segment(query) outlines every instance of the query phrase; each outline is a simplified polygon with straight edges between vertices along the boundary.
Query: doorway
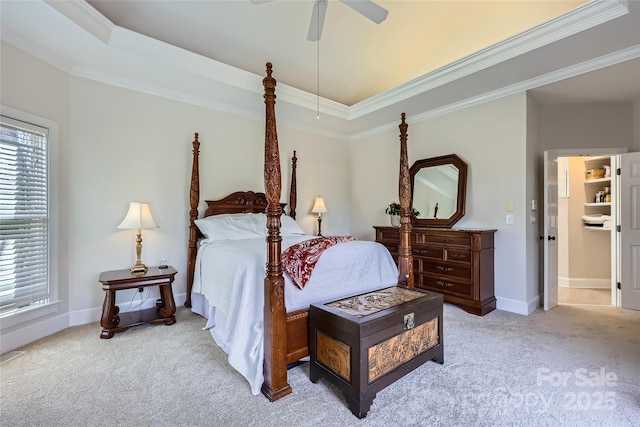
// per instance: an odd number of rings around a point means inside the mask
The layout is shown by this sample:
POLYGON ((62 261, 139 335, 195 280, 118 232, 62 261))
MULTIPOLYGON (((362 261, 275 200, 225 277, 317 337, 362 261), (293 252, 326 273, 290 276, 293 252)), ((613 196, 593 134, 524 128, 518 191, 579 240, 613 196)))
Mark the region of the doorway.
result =
MULTIPOLYGON (((540 238, 543 243, 543 310, 549 310, 558 305, 559 287, 558 264, 559 260, 558 241, 559 225, 558 220, 559 194, 566 189, 567 177, 558 165, 560 157, 608 157, 627 152, 626 148, 595 148, 591 149, 563 149, 545 150, 543 158, 543 226, 540 238)), ((611 304, 618 305, 617 298, 616 282, 611 274, 610 284, 611 304)), ((610 256, 611 272, 617 272, 618 264, 614 256, 610 256)), ((616 248, 612 253, 618 254, 617 244, 612 242, 611 248, 616 248)), ((614 239, 615 233, 610 233, 611 239, 614 239)), ((615 208, 610 216, 615 217, 615 208)))
POLYGON ((558 305, 615 305, 615 289, 612 288, 615 281, 615 267, 617 263, 615 245, 614 217, 611 190, 614 180, 611 175, 613 157, 609 155, 592 156, 558 157, 558 305))

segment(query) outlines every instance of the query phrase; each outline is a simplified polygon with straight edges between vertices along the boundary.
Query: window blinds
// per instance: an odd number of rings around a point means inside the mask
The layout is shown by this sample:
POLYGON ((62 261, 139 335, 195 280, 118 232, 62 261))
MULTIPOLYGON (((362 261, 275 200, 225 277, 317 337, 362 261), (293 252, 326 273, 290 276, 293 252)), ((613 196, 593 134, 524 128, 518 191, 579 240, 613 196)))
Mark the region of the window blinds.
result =
POLYGON ((2 116, 0 123, 0 316, 33 304, 46 301, 49 297, 48 186, 48 153, 47 146, 48 130, 31 124, 21 122, 2 116))

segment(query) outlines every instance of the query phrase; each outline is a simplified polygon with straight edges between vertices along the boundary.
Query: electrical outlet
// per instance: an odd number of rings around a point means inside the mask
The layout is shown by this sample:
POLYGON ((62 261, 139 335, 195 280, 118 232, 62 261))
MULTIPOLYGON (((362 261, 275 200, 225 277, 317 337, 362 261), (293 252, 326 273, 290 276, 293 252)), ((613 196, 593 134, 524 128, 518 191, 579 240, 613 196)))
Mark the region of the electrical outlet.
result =
POLYGON ((511 225, 515 224, 514 223, 514 215, 512 214, 507 214, 506 217, 506 224, 511 225))

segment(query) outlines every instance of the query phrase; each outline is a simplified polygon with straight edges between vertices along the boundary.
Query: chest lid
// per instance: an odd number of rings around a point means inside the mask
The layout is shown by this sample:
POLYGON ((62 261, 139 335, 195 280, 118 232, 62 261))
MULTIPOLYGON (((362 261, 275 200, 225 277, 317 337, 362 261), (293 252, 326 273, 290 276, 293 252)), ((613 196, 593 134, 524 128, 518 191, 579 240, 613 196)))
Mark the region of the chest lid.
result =
POLYGON ((339 312, 365 320, 364 318, 392 308, 396 308, 403 304, 411 302, 417 303, 426 300, 436 299, 440 296, 434 293, 397 286, 389 287, 359 295, 347 297, 324 305, 331 308, 339 312))

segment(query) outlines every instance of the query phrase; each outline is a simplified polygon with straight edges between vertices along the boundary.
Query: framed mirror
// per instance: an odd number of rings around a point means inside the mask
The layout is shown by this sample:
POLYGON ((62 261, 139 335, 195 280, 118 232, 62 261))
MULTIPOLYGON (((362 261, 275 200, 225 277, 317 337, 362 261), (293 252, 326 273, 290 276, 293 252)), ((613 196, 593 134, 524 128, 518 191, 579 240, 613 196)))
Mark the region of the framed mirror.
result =
POLYGON ((424 159, 416 161, 410 169, 411 187, 411 205, 414 211, 412 215, 412 222, 418 226, 447 228, 451 227, 464 216, 465 212, 467 172, 467 164, 455 154, 424 159))

